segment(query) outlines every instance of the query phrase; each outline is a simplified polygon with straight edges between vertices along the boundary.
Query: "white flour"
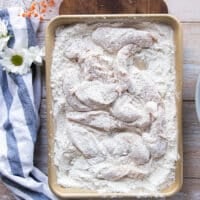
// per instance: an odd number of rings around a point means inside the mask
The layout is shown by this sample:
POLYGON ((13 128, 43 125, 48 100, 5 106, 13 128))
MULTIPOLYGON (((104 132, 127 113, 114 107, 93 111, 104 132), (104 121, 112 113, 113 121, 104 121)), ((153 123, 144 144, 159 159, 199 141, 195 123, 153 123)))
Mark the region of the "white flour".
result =
POLYGON ((173 182, 175 178, 175 162, 178 158, 177 149, 177 134, 175 96, 175 73, 173 31, 168 25, 145 22, 133 25, 127 22, 126 24, 118 23, 77 24, 66 28, 62 27, 57 29, 51 76, 51 84, 53 96, 53 111, 56 130, 55 137, 54 161, 57 168, 57 182, 64 187, 74 187, 94 190, 100 192, 128 192, 137 190, 142 193, 150 194, 161 191, 173 182))

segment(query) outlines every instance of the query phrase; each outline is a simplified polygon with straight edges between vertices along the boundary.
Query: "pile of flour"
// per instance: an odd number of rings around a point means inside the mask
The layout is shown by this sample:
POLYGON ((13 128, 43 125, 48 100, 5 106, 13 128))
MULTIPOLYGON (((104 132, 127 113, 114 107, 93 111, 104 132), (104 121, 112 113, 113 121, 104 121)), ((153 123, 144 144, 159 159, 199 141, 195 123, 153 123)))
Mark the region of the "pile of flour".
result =
POLYGON ((59 27, 56 32, 55 43, 51 73, 51 84, 53 100, 53 112, 55 127, 55 143, 53 156, 57 171, 57 181, 61 186, 88 189, 100 192, 128 192, 137 191, 149 194, 158 193, 171 184, 175 178, 175 164, 178 158, 177 149, 177 129, 175 96, 176 96, 174 52, 175 48, 173 42, 173 30, 168 25, 146 22, 135 24, 127 22, 116 23, 103 23, 77 24, 65 27, 59 27))

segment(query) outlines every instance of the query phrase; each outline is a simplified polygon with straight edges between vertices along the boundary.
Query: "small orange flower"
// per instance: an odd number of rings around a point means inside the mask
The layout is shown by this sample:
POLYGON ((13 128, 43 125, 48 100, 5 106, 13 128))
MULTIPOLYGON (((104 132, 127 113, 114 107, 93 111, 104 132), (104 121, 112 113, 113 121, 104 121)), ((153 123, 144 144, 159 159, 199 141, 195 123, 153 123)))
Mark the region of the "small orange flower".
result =
POLYGON ((33 10, 36 8, 36 3, 34 2, 32 3, 31 4, 30 9, 33 10))
POLYGON ((46 1, 43 1, 39 4, 43 7, 47 6, 47 5, 46 1))
POLYGON ((31 12, 27 12, 27 17, 30 18, 31 16, 31 12))
POLYGON ((40 22, 41 21, 44 19, 43 16, 40 16, 39 20, 40 18, 40 22))
POLYGON ((38 14, 36 13, 34 13, 34 17, 38 17, 38 14))
POLYGON ((55 5, 55 1, 54 0, 50 0, 48 4, 50 7, 56 6, 55 5))
POLYGON ((45 8, 41 9, 40 13, 41 12, 42 13, 46 13, 46 9, 45 8))
POLYGON ((45 13, 53 11, 49 8, 51 8, 55 6, 55 0, 43 0, 39 2, 38 0, 33 0, 29 8, 25 8, 27 9, 20 15, 23 17, 37 17, 41 20, 43 20, 43 19, 45 15, 45 13))

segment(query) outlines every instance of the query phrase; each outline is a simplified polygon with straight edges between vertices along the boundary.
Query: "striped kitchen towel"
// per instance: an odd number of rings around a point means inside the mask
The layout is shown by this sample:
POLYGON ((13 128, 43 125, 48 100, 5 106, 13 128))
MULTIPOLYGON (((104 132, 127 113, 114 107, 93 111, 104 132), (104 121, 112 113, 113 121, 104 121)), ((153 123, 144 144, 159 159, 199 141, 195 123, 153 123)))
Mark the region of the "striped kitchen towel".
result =
MULTIPOLYGON (((34 146, 36 141, 38 128, 39 128, 39 118, 38 113, 41 96, 41 88, 40 69, 37 65, 32 65, 32 71, 24 75, 9 73, 3 70, 3 66, 0 66, 0 176, 3 182, 13 193, 17 199, 34 200, 56 199, 49 189, 47 181, 47 178, 40 170, 33 166, 34 146)), ((36 36, 35 34, 38 27, 39 23, 36 19, 32 20, 17 16, 20 12, 20 8, 0 9, 0 19, 5 21, 7 26, 8 32, 11 37, 8 43, 8 47, 13 48, 25 48, 36 45, 36 36)))

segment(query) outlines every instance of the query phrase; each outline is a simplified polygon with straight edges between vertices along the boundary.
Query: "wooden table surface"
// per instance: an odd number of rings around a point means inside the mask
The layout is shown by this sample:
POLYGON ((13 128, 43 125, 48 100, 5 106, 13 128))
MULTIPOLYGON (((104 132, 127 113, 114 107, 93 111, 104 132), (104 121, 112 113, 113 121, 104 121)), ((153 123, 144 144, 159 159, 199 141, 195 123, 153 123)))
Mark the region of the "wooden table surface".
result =
MULTIPOLYGON (((200 124, 197 119, 195 111, 195 104, 194 100, 195 92, 195 86, 198 75, 200 72, 200 0, 166 0, 170 14, 175 15, 181 22, 183 27, 184 61, 184 66, 183 64, 184 72, 183 97, 183 133, 184 139, 183 143, 184 151, 184 182, 182 190, 174 196, 166 199, 175 200, 200 200, 200 124)), ((41 120, 41 126, 35 150, 35 165, 47 174, 47 142, 46 119, 45 88, 44 83, 41 108, 40 112, 41 120)), ((38 39, 41 46, 44 44, 44 33, 45 27, 50 18, 57 13, 53 13, 41 23, 38 33, 38 39)), ((0 181, 0 200, 14 200, 14 196, 10 193, 0 181)), ((12 6, 14 2, 16 6, 16 0, 0 0, 0 6, 12 6)))

